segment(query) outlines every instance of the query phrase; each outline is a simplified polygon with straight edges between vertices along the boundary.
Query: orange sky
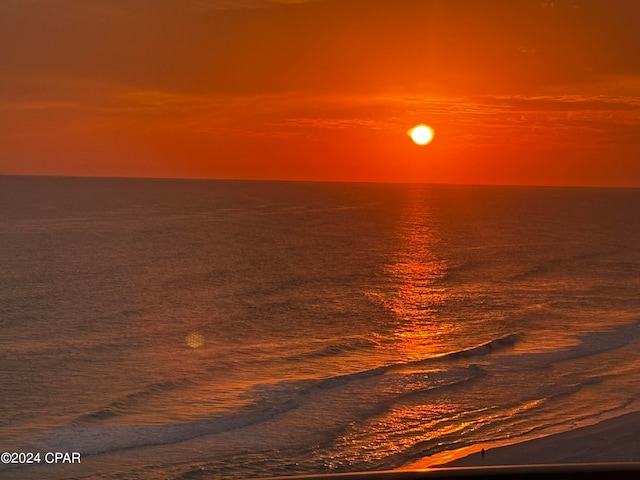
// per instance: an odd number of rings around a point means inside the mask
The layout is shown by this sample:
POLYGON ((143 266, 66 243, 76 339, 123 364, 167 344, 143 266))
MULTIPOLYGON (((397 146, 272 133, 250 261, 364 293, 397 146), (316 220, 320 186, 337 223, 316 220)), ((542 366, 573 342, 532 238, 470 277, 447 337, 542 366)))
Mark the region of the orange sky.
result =
POLYGON ((4 0, 0 5, 0 174, 76 175, 517 184, 640 186, 640 2, 616 0, 568 1, 460 0, 4 0), (416 123, 427 123, 436 130, 435 142, 422 148, 413 144, 405 132, 416 123))

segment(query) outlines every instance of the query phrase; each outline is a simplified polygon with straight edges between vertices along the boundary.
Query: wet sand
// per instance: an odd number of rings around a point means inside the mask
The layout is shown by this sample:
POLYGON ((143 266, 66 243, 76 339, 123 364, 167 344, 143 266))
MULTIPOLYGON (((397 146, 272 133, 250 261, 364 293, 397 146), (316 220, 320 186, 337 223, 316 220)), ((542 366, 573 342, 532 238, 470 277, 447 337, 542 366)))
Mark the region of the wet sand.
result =
POLYGON ((505 446, 494 447, 490 444, 482 444, 451 452, 444 452, 435 456, 427 457, 407 465, 402 469, 417 469, 438 466, 456 467, 469 466, 519 465, 536 464, 569 463, 630 462, 640 462, 640 412, 634 412, 617 417, 605 420, 593 425, 573 429, 568 431, 505 446), (484 455, 480 452, 484 447, 484 455))

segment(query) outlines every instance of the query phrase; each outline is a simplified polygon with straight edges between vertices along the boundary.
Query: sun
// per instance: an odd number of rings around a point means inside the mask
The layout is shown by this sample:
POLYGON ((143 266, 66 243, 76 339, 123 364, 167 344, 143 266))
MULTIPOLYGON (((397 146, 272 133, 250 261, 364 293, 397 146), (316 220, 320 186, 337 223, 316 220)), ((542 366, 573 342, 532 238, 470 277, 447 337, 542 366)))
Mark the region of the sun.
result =
POLYGON ((419 145, 427 145, 433 140, 434 136, 434 131, 429 125, 420 124, 412 128, 407 132, 414 142, 419 145))

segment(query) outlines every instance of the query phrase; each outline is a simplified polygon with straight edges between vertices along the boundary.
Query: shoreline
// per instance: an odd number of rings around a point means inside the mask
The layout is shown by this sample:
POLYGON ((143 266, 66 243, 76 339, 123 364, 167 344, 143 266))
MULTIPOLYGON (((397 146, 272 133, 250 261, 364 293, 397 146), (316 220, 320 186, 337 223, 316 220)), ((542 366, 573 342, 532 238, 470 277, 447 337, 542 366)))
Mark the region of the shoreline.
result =
POLYGON ((400 470, 414 470, 435 467, 465 467, 511 465, 561 464, 574 463, 624 462, 640 462, 640 410, 618 416, 604 419, 594 424, 573 428, 569 430, 511 444, 497 444, 489 442, 470 446, 455 450, 441 452, 404 465, 400 470))

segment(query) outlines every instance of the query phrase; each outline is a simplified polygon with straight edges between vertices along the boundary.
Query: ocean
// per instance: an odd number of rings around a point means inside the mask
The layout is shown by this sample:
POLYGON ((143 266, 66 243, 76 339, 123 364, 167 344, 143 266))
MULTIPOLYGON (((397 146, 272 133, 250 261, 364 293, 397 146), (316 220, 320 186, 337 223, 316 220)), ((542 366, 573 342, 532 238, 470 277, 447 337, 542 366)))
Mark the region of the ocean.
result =
POLYGON ((11 454, 0 467, 0 479, 189 480, 394 469, 428 455, 486 443, 512 442, 574 427, 640 408, 640 189, 629 189, 82 178, 4 176, 0 180, 0 451, 11 454))

